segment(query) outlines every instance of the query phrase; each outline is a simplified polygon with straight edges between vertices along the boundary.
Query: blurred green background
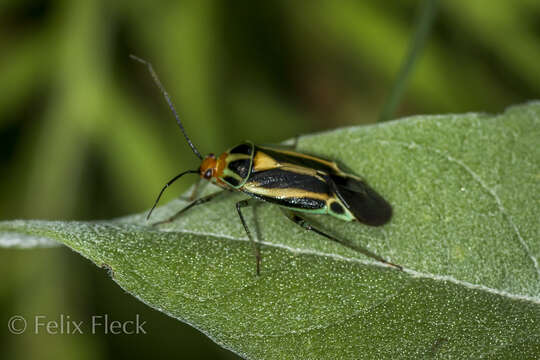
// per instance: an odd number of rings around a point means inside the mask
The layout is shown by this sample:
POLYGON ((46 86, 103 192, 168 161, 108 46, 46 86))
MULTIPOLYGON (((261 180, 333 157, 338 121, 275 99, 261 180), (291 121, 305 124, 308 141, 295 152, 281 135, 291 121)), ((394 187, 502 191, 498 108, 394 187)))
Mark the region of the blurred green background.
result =
MULTIPOLYGON (((54 1, 4 0, 0 5, 0 219, 29 218, 90 220, 116 217, 148 209, 163 184, 179 171, 198 167, 198 159, 190 152, 168 109, 144 67, 128 58, 130 52, 151 61, 174 101, 190 136, 202 152, 220 152, 246 138, 258 143, 276 143, 299 134, 376 121, 409 47, 420 2, 340 1, 271 2, 167 1, 54 1)), ((195 330, 143 305, 114 284, 105 272, 65 248, 28 250, 0 250, 0 315, 0 358, 19 359, 145 359, 158 357, 237 359, 195 330), (147 335, 11 335, 7 329, 7 319, 16 314, 58 319, 61 313, 86 322, 92 315, 107 314, 115 320, 131 320, 138 314, 146 321, 147 335)), ((540 3, 536 0, 484 1, 440 1, 437 15, 425 48, 415 66, 395 117, 424 113, 501 112, 506 106, 540 97, 540 3)), ((165 194, 164 202, 182 193, 192 182, 185 178, 165 194)))

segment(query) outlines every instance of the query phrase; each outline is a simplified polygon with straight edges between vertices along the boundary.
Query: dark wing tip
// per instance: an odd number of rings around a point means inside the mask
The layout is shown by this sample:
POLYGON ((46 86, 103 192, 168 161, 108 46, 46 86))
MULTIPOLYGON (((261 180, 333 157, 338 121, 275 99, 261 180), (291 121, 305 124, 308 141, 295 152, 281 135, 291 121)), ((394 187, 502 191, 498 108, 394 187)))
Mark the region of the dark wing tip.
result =
POLYGON ((372 189, 369 189, 367 193, 368 194, 367 199, 365 199, 361 209, 357 209, 354 213, 358 220, 368 225, 375 226, 381 226, 389 222, 393 214, 393 210, 391 205, 381 196, 372 189))
POLYGON ((393 213, 392 206, 380 195, 366 183, 351 177, 347 177, 338 175, 331 175, 331 179, 335 187, 334 189, 339 197, 349 210, 351 211, 358 221, 371 226, 380 226, 389 222, 393 213))

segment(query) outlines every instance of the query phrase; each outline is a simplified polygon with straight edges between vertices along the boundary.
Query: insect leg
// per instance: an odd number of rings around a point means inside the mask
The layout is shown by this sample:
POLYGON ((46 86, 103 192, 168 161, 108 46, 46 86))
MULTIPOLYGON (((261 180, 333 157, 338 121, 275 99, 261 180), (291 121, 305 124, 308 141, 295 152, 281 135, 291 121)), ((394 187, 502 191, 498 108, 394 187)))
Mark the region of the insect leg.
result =
POLYGON ((400 270, 403 270, 401 266, 392 263, 387 261, 378 255, 371 252, 361 247, 353 245, 348 242, 339 239, 320 230, 312 225, 302 217, 293 211, 289 211, 282 209, 282 210, 289 219, 306 230, 312 231, 333 241, 339 243, 363 254, 378 261, 383 263, 394 267, 400 270))
POLYGON ((279 146, 282 146, 287 149, 294 151, 297 149, 298 144, 300 135, 297 134, 293 139, 293 140, 292 144, 288 144, 284 145, 282 144, 279 146))
POLYGON ((199 178, 197 182, 195 184, 192 191, 188 198, 189 201, 194 201, 199 193, 203 192, 206 187, 209 183, 209 182, 201 178, 199 178))
POLYGON ((291 146, 292 150, 296 150, 297 148, 300 135, 296 134, 294 138, 293 143, 291 146))
POLYGON ((260 274, 260 265, 261 259, 260 250, 257 245, 249 229, 241 211, 241 208, 246 207, 250 205, 250 200, 254 199, 246 199, 240 201, 236 203, 236 208, 241 221, 244 228, 253 247, 254 254, 256 258, 256 273, 258 277, 260 274))
POLYGON ((193 207, 202 204, 206 203, 212 200, 218 196, 226 192, 228 190, 223 190, 208 195, 200 198, 192 202, 188 205, 183 208, 175 214, 168 218, 168 219, 157 222, 153 224, 151 225, 153 226, 160 225, 162 224, 171 222, 177 218, 182 214, 193 207))
POLYGON ((286 150, 290 150, 295 151, 297 148, 299 140, 300 135, 297 134, 293 139, 292 144, 260 144, 271 148, 274 148, 286 150))

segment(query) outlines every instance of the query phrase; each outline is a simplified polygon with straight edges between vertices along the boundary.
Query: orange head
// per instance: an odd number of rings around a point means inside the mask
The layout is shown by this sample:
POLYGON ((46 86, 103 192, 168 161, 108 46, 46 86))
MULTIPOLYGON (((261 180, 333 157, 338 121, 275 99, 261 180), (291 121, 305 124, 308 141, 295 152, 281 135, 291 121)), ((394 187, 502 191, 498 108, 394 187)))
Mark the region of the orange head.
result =
POLYGON ((218 178, 220 177, 225 166, 225 161, 227 153, 222 154, 218 159, 213 153, 208 154, 203 160, 199 169, 200 176, 207 180, 211 180, 212 177, 218 178))
POLYGON ((211 153, 204 158, 200 166, 199 171, 201 177, 206 179, 209 180, 213 177, 216 172, 217 163, 217 159, 213 153, 211 153))

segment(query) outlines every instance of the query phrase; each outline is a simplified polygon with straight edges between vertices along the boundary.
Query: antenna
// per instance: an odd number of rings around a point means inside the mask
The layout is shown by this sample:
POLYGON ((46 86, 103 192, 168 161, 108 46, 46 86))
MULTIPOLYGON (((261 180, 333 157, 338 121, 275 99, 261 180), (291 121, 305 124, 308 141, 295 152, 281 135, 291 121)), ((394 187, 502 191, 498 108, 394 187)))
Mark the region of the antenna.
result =
POLYGON ((187 135, 174 106, 167 92, 164 87, 161 83, 150 62, 147 61, 132 54, 130 54, 129 57, 134 60, 146 65, 151 76, 163 95, 170 109, 174 116, 179 127, 192 150, 197 157, 202 160, 204 158, 187 135))
POLYGON ((166 184, 161 190, 154 204, 148 214, 146 218, 147 221, 150 217, 153 211, 157 205, 164 191, 173 183, 178 179, 184 175, 186 174, 193 173, 197 174, 200 172, 197 170, 188 170, 177 175, 168 182, 166 184))

